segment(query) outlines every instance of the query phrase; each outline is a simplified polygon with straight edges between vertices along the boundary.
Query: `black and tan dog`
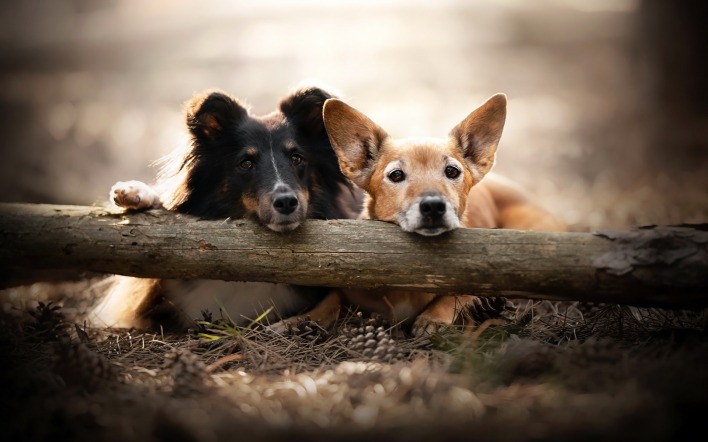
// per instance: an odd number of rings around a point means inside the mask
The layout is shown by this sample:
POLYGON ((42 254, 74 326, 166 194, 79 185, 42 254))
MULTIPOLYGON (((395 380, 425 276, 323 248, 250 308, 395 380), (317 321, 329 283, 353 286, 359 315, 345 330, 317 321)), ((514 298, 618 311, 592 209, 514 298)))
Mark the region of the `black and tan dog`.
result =
MULTIPOLYGON (((222 92, 211 92, 196 96, 187 105, 185 118, 191 141, 186 149, 176 151, 155 188, 138 181, 118 182, 111 190, 111 199, 120 207, 137 210, 162 207, 172 211, 209 219, 252 218, 276 232, 294 231, 306 218, 330 219, 355 217, 358 210, 357 192, 342 174, 323 125, 322 115, 323 103, 333 96, 322 89, 311 87, 298 90, 282 100, 277 111, 264 116, 254 116, 236 99, 222 92)), ((223 305, 234 320, 244 324, 271 306, 275 309, 269 320, 291 315, 311 306, 314 298, 320 297, 327 291, 280 284, 194 280, 169 280, 116 277, 107 296, 94 312, 93 319, 98 324, 117 327, 141 327, 187 328, 206 310, 216 312, 223 305)))
MULTIPOLYGON (((498 228, 551 231, 563 230, 564 226, 531 200, 524 190, 511 181, 490 173, 506 118, 506 96, 499 93, 488 100, 452 129, 447 139, 394 139, 362 113, 337 99, 329 99, 324 106, 324 123, 343 172, 353 183, 367 193, 361 218, 382 220, 398 224, 404 231, 433 236, 461 227, 498 228)), ((346 289, 334 293, 309 315, 324 324, 331 323, 341 303, 355 305, 412 322, 412 333, 419 334, 430 333, 452 323, 463 306, 474 301, 472 296, 438 296, 431 294, 390 290, 367 291, 346 289)))

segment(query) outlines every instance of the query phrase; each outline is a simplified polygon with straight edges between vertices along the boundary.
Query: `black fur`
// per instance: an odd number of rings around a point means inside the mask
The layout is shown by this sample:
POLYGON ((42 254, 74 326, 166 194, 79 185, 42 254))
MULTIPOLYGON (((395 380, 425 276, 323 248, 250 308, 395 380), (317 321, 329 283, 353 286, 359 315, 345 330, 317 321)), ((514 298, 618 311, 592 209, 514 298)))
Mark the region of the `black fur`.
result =
POLYGON ((339 204, 343 191, 353 193, 351 186, 340 170, 337 159, 326 133, 322 117, 324 101, 333 96, 322 89, 311 87, 296 91, 281 101, 278 111, 264 116, 254 116, 236 99, 222 92, 212 92, 194 97, 187 105, 186 122, 191 138, 189 150, 178 159, 179 165, 172 179, 163 201, 168 209, 205 218, 231 218, 253 217, 266 226, 271 220, 263 213, 278 195, 289 188, 295 196, 306 197, 307 212, 302 217, 322 219, 350 218, 346 204, 339 204), (244 202, 244 198, 257 203, 259 210, 244 202), (279 179, 285 186, 278 191, 274 190, 279 179), (303 159, 299 165, 293 159, 294 154, 303 159), (248 169, 245 161, 250 161, 253 167, 248 169))
MULTIPOLYGON (((194 97, 186 106, 186 123, 191 140, 185 150, 175 151, 165 165, 158 183, 161 202, 166 209, 203 218, 217 219, 250 217, 275 231, 295 230, 306 218, 328 219, 353 218, 358 213, 361 193, 355 190, 339 169, 338 161, 325 130, 322 114, 324 103, 332 95, 318 88, 312 87, 298 90, 284 98, 275 112, 262 116, 251 115, 247 108, 235 98, 218 91, 208 92, 194 97)), ((142 300, 136 310, 130 313, 141 327, 182 330, 191 326, 191 320, 175 300, 183 296, 170 292, 160 280, 153 285, 137 284, 141 279, 119 279, 115 296, 137 297, 142 300)), ((326 288, 294 287, 303 301, 318 301, 327 292, 326 288)), ((178 294, 183 295, 192 291, 189 283, 183 281, 178 294)), ((286 317, 298 312, 278 311, 286 317)), ((231 316, 237 317, 244 312, 234 311, 231 316)), ((259 301, 266 306, 270 300, 263 299, 259 301)), ((215 293, 214 297, 233 294, 215 293)))

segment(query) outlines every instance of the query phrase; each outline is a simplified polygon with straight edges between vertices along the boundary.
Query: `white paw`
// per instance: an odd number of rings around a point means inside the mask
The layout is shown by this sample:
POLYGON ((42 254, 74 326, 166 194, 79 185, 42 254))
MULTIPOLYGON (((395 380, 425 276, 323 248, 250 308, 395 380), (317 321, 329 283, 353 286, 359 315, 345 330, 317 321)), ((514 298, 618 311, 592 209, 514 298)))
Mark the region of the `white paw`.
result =
POLYGON ((281 335, 286 334, 291 330, 292 330, 296 323, 296 320, 290 319, 288 320, 282 320, 268 325, 266 328, 273 332, 281 335))
POLYGON ((416 319, 412 326, 411 333, 416 337, 428 336, 443 332, 447 329, 451 327, 450 323, 434 317, 423 314, 420 314, 416 319))
POLYGON ((118 182, 112 186, 109 196, 111 200, 117 206, 123 208, 136 210, 156 208, 161 206, 159 197, 154 190, 143 182, 132 180, 134 181, 118 182))

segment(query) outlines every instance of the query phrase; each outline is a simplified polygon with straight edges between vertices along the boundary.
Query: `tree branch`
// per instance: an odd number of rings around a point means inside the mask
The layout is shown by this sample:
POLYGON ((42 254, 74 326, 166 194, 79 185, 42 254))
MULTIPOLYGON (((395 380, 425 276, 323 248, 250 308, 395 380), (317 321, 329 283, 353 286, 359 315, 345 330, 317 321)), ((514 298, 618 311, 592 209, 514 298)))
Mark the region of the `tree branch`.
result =
POLYGON ((92 207, 16 204, 0 204, 0 266, 5 280, 25 276, 28 270, 64 269, 160 278, 196 278, 277 282, 305 285, 366 288, 383 287, 451 293, 464 293, 588 301, 604 301, 642 305, 693 307, 708 305, 708 226, 656 227, 616 233, 549 233, 506 230, 462 229, 437 237, 424 237, 403 232, 399 227, 382 222, 343 220, 322 221, 310 220, 293 233, 275 233, 249 220, 207 221, 167 212, 125 213, 92 207))

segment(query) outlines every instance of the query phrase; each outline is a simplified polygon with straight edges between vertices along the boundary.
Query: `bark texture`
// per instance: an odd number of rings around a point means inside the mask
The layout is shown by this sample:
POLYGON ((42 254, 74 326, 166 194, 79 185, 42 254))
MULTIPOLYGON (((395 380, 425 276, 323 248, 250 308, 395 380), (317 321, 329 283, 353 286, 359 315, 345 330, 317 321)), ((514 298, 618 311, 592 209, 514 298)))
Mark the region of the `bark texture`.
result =
POLYGON ((323 221, 309 220, 293 233, 275 233, 249 220, 202 220, 167 212, 126 213, 95 207, 18 204, 0 204, 0 267, 4 281, 26 277, 28 272, 64 269, 85 272, 102 272, 154 278, 197 278, 291 283, 303 285, 374 288, 389 287, 422 291, 622 303, 674 307, 708 306, 708 225, 654 227, 613 233, 554 233, 477 229, 462 229, 432 238, 402 232, 399 227, 384 222, 343 220, 323 221))

